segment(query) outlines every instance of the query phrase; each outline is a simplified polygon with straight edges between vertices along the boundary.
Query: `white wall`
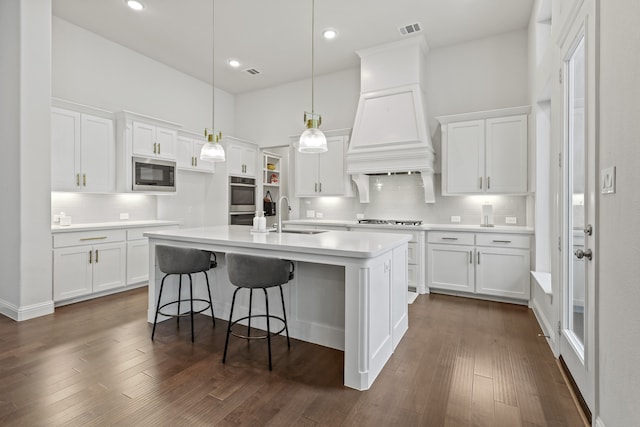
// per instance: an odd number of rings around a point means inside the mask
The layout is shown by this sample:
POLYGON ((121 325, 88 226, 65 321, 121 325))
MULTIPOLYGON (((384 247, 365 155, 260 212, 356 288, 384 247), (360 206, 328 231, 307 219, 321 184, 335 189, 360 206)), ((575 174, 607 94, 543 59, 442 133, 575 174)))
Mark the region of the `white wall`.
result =
POLYGON ((53 312, 51 277, 51 242, 49 212, 50 170, 50 99, 51 93, 50 72, 51 68, 50 27, 51 4, 49 0, 7 0, 0 3, 0 93, 0 127, 3 133, 3 154, 0 161, 3 203, 1 223, 3 243, 0 255, 0 270, 3 274, 0 296, 0 312, 18 320, 25 319, 53 312))
POLYGON ((640 29, 638 22, 640 3, 636 0, 619 0, 614 2, 598 1, 600 11, 600 108, 599 162, 601 168, 616 166, 616 194, 599 196, 599 247, 594 250, 598 261, 599 347, 599 416, 607 427, 640 425, 640 324, 640 264, 637 259, 640 252, 640 192, 637 187, 640 180, 640 119, 640 86, 637 81, 640 67, 640 29))
MULTIPOLYGON (((181 124, 186 129, 201 133, 205 127, 211 127, 211 86, 205 83, 61 19, 53 16, 53 63, 52 74, 53 96, 83 104, 116 112, 127 110, 181 124)), ((213 175, 179 171, 177 179, 180 183, 177 194, 172 196, 148 196, 144 198, 148 206, 112 195, 78 195, 59 200, 59 195, 53 194, 52 214, 64 208, 66 213, 72 216, 74 222, 94 222, 118 220, 117 211, 126 208, 134 219, 173 219, 183 221, 185 225, 199 226, 208 223, 209 216, 205 208, 214 204, 219 197, 220 185, 212 185, 213 175)), ((216 126, 226 134, 234 135, 235 130, 235 96, 216 88, 216 126)))

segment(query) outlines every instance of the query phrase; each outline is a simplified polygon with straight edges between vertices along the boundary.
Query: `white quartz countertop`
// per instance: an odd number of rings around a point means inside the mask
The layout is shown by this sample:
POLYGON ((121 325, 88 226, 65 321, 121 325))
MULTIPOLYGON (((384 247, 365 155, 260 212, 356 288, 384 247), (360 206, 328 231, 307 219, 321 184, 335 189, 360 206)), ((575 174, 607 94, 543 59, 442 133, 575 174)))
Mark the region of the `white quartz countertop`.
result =
POLYGON ((469 232, 502 233, 527 234, 533 234, 535 230, 531 227, 515 226, 505 226, 483 227, 479 225, 445 224, 423 224, 419 226, 409 225, 373 224, 360 224, 355 220, 335 220, 313 219, 299 219, 283 221, 285 225, 289 225, 326 226, 343 226, 353 228, 380 228, 404 230, 441 231, 465 231, 469 232))
POLYGON ((409 234, 395 233, 385 233, 337 231, 328 231, 316 234, 308 234, 278 233, 271 231, 264 233, 257 233, 251 232, 248 226, 221 226, 144 232, 145 237, 174 241, 218 245, 230 251, 234 248, 249 248, 270 249, 280 251, 291 251, 312 254, 317 254, 355 258, 373 258, 409 241, 411 237, 409 234))
POLYGON ((139 220, 137 221, 120 221, 96 223, 83 223, 73 224, 68 226, 52 225, 51 228, 52 233, 57 233, 100 230, 109 229, 137 228, 142 227, 154 227, 161 226, 180 225, 180 221, 156 220, 139 220))

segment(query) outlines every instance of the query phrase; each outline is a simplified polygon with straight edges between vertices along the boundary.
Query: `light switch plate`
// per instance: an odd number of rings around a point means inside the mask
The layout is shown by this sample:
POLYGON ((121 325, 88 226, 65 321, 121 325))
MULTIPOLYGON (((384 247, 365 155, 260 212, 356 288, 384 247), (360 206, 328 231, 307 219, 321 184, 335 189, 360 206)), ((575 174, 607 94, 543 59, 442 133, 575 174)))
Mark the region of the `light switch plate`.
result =
POLYGON ((306 210, 306 217, 309 218, 315 218, 315 211, 313 210, 306 210))
POLYGON ((459 216, 451 216, 451 222, 454 223, 460 223, 461 221, 461 217, 459 216))
POLYGON ((121 221, 122 220, 128 220, 129 218, 129 214, 127 213, 120 213, 119 217, 121 221))
POLYGON ((361 213, 357 213, 359 214, 356 214, 356 219, 361 220, 359 219, 364 219, 365 215, 361 213))
POLYGON ((319 212, 316 212, 316 218, 323 218, 323 213, 319 212))
POLYGON ((616 185, 615 166, 610 166, 612 167, 605 168, 601 170, 601 194, 610 194, 615 193, 616 189, 616 185))
POLYGON ((507 216, 505 219, 505 223, 508 224, 517 224, 517 217, 511 216, 507 216))

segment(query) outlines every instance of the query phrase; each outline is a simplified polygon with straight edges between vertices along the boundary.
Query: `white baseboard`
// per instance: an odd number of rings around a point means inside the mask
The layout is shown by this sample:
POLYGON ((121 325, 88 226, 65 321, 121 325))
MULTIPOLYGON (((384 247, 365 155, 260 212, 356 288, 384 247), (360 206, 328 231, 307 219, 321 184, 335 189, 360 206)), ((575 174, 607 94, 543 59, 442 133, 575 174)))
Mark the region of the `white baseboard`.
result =
POLYGON ((605 427, 605 425, 601 418, 597 417, 596 418, 595 423, 595 427, 605 427))
POLYGON ((4 300, 0 300, 0 314, 4 315, 16 321, 22 321, 54 313, 54 305, 53 301, 49 301, 22 307, 19 307, 4 300))
POLYGON ((531 307, 538 322, 543 332, 543 334, 548 336, 547 342, 552 352, 556 358, 558 357, 557 350, 557 344, 556 339, 557 335, 555 330, 549 320, 544 314, 544 311, 539 308, 537 301, 532 300, 531 307))

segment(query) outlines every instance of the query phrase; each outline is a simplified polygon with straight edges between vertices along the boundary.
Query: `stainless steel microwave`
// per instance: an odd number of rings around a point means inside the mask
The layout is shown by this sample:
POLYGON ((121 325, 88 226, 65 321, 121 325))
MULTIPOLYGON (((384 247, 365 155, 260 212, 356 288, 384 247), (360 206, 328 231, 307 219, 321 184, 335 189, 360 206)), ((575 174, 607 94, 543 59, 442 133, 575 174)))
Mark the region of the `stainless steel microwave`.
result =
POLYGON ((132 191, 176 192, 176 162, 172 161, 155 159, 150 158, 132 157, 132 191))

